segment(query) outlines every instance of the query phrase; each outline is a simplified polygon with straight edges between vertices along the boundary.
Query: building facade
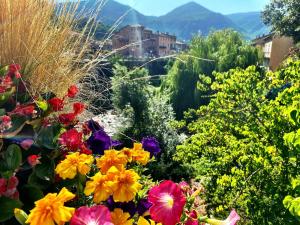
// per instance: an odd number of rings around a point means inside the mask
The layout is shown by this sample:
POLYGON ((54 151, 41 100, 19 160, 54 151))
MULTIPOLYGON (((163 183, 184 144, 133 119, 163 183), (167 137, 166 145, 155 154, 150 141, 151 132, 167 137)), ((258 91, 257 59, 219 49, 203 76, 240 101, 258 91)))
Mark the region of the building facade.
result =
POLYGON ((269 34, 257 38, 252 41, 253 45, 261 48, 263 52, 264 56, 264 66, 273 71, 276 70, 287 56, 289 52, 290 49, 294 46, 293 39, 289 37, 274 35, 276 34, 269 34))
POLYGON ((173 35, 166 33, 154 32, 151 30, 147 29, 143 26, 139 25, 129 25, 124 27, 112 37, 112 48, 120 54, 126 57, 141 58, 163 57, 171 55, 178 52, 177 38, 173 35))

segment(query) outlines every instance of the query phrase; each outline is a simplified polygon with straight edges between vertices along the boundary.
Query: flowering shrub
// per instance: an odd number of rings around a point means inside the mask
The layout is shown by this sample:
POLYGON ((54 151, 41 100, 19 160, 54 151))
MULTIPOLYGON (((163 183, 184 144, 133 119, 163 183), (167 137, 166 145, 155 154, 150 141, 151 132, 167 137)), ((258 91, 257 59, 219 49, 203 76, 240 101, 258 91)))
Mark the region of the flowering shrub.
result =
POLYGON ((154 183, 149 176, 144 175, 148 163, 154 160, 156 155, 160 152, 159 144, 154 138, 146 137, 139 143, 134 143, 130 146, 124 146, 119 142, 111 139, 99 124, 92 120, 81 124, 76 117, 85 109, 84 104, 77 102, 73 103, 73 110, 69 112, 63 112, 66 104, 70 104, 78 92, 77 86, 71 86, 64 98, 58 98, 50 93, 39 96, 29 96, 25 90, 26 85, 21 79, 20 65, 12 65, 7 69, 1 69, 2 76, 0 80, 1 92, 1 124, 0 187, 0 222, 7 224, 15 224, 16 220, 21 224, 40 225, 62 225, 67 223, 71 225, 126 225, 136 224, 140 225, 155 224, 173 225, 178 224, 200 224, 204 222, 212 224, 235 224, 240 218, 234 210, 226 221, 215 220, 205 216, 205 212, 199 210, 200 205, 204 205, 199 196, 201 188, 184 182, 177 184, 170 180, 154 183))

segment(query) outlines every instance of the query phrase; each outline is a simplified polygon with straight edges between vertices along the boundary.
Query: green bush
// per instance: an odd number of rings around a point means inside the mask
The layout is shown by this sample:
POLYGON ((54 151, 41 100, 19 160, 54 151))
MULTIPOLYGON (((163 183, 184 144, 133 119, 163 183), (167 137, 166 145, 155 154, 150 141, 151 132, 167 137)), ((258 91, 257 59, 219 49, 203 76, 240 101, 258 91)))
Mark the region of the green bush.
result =
POLYGON ((129 121, 129 125, 122 128, 119 132, 119 139, 126 143, 131 138, 136 140, 140 140, 144 137, 149 136, 153 136, 159 141, 162 152, 158 157, 156 161, 150 164, 148 173, 151 173, 154 179, 158 180, 162 178, 169 179, 180 180, 189 176, 189 172, 178 163, 172 160, 177 146, 179 143, 179 136, 176 130, 171 124, 175 119, 173 108, 168 102, 167 96, 157 91, 154 86, 150 85, 150 77, 146 69, 135 69, 130 71, 124 66, 117 65, 114 71, 114 76, 112 79, 112 87, 113 93, 112 97, 114 106, 119 112, 123 116, 129 121))
POLYGON ((291 179, 299 174, 300 168, 299 145, 289 144, 287 140, 295 141, 290 136, 299 129, 299 125, 294 122, 291 118, 299 115, 300 85, 300 61, 288 63, 285 68, 275 73, 261 71, 254 66, 244 69, 235 69, 225 73, 214 73, 215 81, 211 87, 215 94, 208 106, 202 106, 197 110, 193 110, 186 114, 186 124, 190 137, 181 145, 177 147, 176 159, 193 168, 194 174, 204 181, 207 193, 206 200, 212 214, 222 214, 234 207, 238 210, 244 220, 242 224, 296 224, 295 218, 285 209, 282 203, 284 199, 292 190, 290 183, 291 179), (294 109, 298 109, 295 115, 294 109))
POLYGON ((239 33, 231 30, 224 30, 211 33, 208 37, 196 36, 192 41, 190 47, 190 51, 180 56, 178 60, 174 63, 162 85, 162 90, 167 90, 169 93, 171 102, 176 113, 177 118, 182 118, 183 112, 190 108, 197 108, 201 105, 205 105, 209 103, 212 90, 210 89, 211 81, 214 81, 214 71, 225 72, 235 67, 246 68, 251 65, 257 65, 262 59, 260 51, 256 48, 249 45, 243 39, 239 33))

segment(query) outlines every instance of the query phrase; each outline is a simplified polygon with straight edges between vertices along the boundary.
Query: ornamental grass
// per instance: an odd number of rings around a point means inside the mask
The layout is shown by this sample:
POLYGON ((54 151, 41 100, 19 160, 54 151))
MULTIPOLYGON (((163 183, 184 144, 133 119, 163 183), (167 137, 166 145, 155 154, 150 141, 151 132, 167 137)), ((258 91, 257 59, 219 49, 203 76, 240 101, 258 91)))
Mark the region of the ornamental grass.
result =
POLYGON ((54 0, 1 0, 0 9, 0 64, 5 65, 17 62, 21 65, 23 69, 24 79, 29 82, 28 87, 32 93, 43 93, 51 91, 60 96, 65 92, 71 84, 76 83, 88 72, 91 65, 84 65, 81 63, 85 54, 88 50, 88 36, 83 34, 88 32, 75 33, 74 28, 76 25, 76 19, 75 15, 80 1, 64 2, 58 9, 54 0))

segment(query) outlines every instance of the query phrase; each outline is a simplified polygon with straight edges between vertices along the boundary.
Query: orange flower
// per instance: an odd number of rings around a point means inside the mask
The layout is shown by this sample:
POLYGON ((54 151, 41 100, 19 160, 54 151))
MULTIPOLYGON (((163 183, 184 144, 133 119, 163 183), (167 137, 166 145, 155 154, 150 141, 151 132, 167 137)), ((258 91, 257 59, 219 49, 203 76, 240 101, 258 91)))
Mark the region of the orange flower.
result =
POLYGON ((142 148, 142 144, 140 143, 134 143, 134 146, 132 150, 132 157, 133 161, 137 161, 138 162, 144 166, 149 162, 150 158, 150 153, 146 151, 142 148))
POLYGON ((115 179, 114 175, 104 175, 99 172, 92 177, 91 176, 91 181, 86 182, 86 186, 84 192, 85 195, 88 196, 94 193, 93 201, 96 203, 99 203, 108 199, 109 197, 113 192, 114 187, 115 183, 115 179))
POLYGON ((55 194, 51 193, 47 194, 44 198, 39 200, 35 202, 35 207, 30 213, 26 222, 32 225, 52 225, 56 224, 61 225, 71 220, 73 213, 74 215, 75 208, 65 207, 64 203, 74 198, 76 196, 70 192, 64 187, 59 194, 55 194))
POLYGON ((134 220, 132 219, 130 219, 130 214, 128 213, 124 213, 122 209, 120 209, 116 208, 111 214, 112 222, 114 225, 132 225, 134 220))
POLYGON ((115 202, 128 202, 134 199, 135 196, 142 186, 138 181, 140 178, 138 174, 133 170, 125 170, 123 169, 119 171, 114 167, 113 167, 109 170, 108 174, 115 177, 115 181, 111 187, 113 188, 113 198, 115 202))
POLYGON ((120 151, 112 150, 107 150, 104 152, 104 156, 100 157, 101 158, 96 159, 97 163, 97 167, 100 168, 101 172, 105 174, 110 168, 114 166, 115 167, 119 170, 120 170, 126 165, 127 161, 127 156, 121 152, 120 151))

